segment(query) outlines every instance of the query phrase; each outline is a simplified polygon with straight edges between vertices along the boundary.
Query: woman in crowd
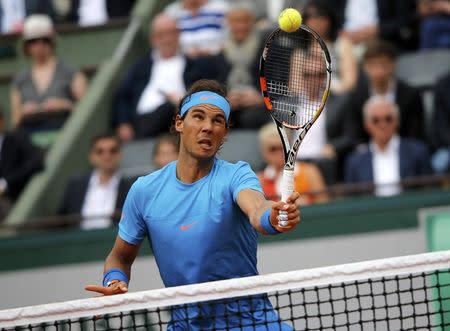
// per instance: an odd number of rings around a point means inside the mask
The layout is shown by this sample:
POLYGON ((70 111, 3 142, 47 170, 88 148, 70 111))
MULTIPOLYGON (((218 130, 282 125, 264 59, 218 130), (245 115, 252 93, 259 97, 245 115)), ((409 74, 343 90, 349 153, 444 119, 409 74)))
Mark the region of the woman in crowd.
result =
POLYGON ((25 55, 31 59, 31 67, 16 76, 12 85, 10 95, 12 111, 13 126, 31 132, 58 129, 62 126, 65 120, 85 93, 87 85, 87 80, 83 73, 76 71, 56 57, 55 50, 55 33, 51 19, 45 15, 31 15, 25 20, 23 31, 23 48, 25 55))

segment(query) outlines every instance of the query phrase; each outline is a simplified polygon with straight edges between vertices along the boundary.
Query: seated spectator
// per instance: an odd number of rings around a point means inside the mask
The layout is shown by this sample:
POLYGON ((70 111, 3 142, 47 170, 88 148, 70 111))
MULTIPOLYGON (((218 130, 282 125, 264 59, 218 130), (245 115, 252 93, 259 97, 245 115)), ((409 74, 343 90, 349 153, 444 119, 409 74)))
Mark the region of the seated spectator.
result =
MULTIPOLYGON (((266 168, 258 174, 264 193, 268 199, 279 200, 281 195, 281 184, 284 162, 283 146, 276 127, 275 123, 268 123, 259 130, 259 140, 261 153, 264 160, 267 164, 266 168)), ((324 202, 328 200, 327 194, 323 192, 326 190, 325 182, 319 169, 313 163, 305 162, 297 162, 295 169, 295 179, 294 190, 301 193, 304 205, 319 202, 324 202), (319 194, 314 194, 315 191, 319 194)))
POLYGON ((303 9, 303 15, 304 23, 310 27, 320 35, 325 42, 330 53, 333 72, 331 84, 331 96, 346 94, 352 90, 356 83, 358 71, 357 62, 352 50, 353 44, 350 38, 346 37, 345 34, 338 36, 338 20, 334 11, 328 0, 310 0, 303 9))
POLYGON ((180 30, 180 39, 181 51, 189 57, 194 57, 218 54, 222 48, 225 35, 225 17, 228 9, 227 2, 222 0, 177 0, 165 8, 164 13, 176 19, 178 27, 180 30))
POLYGON ((5 119, 2 111, 0 109, 0 221, 4 218, 9 210, 9 208, 19 195, 32 175, 41 169, 43 164, 41 152, 35 147, 31 143, 27 136, 22 133, 16 132, 5 133, 5 119))
POLYGON ((16 76, 13 82, 10 95, 11 101, 13 126, 31 132, 59 129, 75 107, 76 103, 84 96, 87 86, 86 77, 80 72, 73 69, 67 65, 55 55, 55 34, 52 23, 49 17, 44 15, 33 15, 28 17, 24 25, 23 36, 23 48, 26 55, 30 57, 32 66, 16 76))
POLYGON ((180 98, 190 84, 201 77, 208 78, 214 78, 210 72, 217 71, 213 62, 201 59, 193 60, 179 53, 179 31, 173 18, 164 14, 155 16, 151 24, 149 37, 152 48, 151 52, 132 66, 118 90, 114 110, 114 122, 119 138, 124 142, 147 137, 155 137, 161 133, 168 132, 175 114, 175 110, 180 98))
POLYGON ((401 192, 400 180, 409 177, 426 175, 431 173, 430 162, 427 146, 420 141, 409 138, 404 138, 398 135, 400 122, 400 111, 398 107, 392 100, 385 96, 375 95, 366 102, 363 108, 363 116, 364 126, 370 137, 369 144, 354 151, 347 160, 345 171, 345 179, 347 183, 373 182, 375 186, 375 195, 380 196, 388 196, 397 194, 401 192))
POLYGON ((399 122, 400 120, 399 133, 401 137, 410 137, 425 141, 425 138, 423 126, 424 116, 423 106, 420 92, 416 89, 399 80, 395 77, 396 57, 396 51, 392 44, 385 41, 377 40, 368 44, 363 60, 364 75, 353 92, 342 108, 347 112, 346 131, 349 136, 347 140, 354 146, 358 143, 368 141, 368 135, 364 130, 362 116, 363 118, 362 109, 364 104, 372 95, 380 95, 398 104, 400 113, 399 122))
POLYGON ((18 33, 22 32, 24 22, 26 17, 35 14, 44 14, 53 17, 54 15, 52 0, 2 0, 0 3, 0 32, 4 34, 11 33, 18 33))
POLYGON ((119 165, 122 157, 120 140, 116 136, 109 134, 102 134, 93 139, 89 155, 89 160, 94 169, 88 174, 73 177, 69 181, 66 187, 60 207, 59 212, 62 215, 73 216, 80 221, 80 228, 86 230, 104 228, 111 226, 114 221, 118 221, 125 198, 131 185, 131 181, 122 177, 118 171, 119 165))
POLYGON ((173 161, 177 160, 178 156, 179 148, 179 144, 178 137, 171 134, 161 134, 156 140, 153 151, 153 158, 152 156, 154 168, 158 170, 162 168, 169 163, 173 161))
POLYGON ((242 2, 231 7, 228 13, 227 18, 230 33, 224 43, 223 53, 230 68, 227 78, 227 86, 229 91, 227 97, 232 106, 232 112, 231 116, 234 128, 252 128, 257 129, 271 120, 266 111, 259 87, 256 80, 259 75, 258 67, 259 65, 260 51, 262 42, 261 37, 254 28, 255 22, 255 17, 248 2, 242 2))
POLYGON ((432 119, 432 137, 433 147, 437 149, 432 158, 432 166, 435 173, 446 173, 450 172, 450 93, 449 95, 450 87, 450 73, 446 73, 436 84, 434 88, 434 109, 432 119))
POLYGON ((421 16, 420 29, 420 48, 423 49, 446 48, 450 48, 450 0, 418 0, 418 4, 417 8, 420 18, 421 16))
POLYGON ((394 1, 388 0, 346 0, 342 7, 344 19, 342 33, 356 45, 355 50, 358 58, 363 54, 367 43, 378 38, 390 41, 396 45, 400 50, 413 50, 417 48, 416 6, 415 1, 405 0, 398 0, 394 1))
POLYGON ((106 24, 110 19, 123 17, 127 17, 133 7, 135 0, 71 0, 71 7, 68 18, 69 21, 77 22, 81 26, 93 26, 106 24))

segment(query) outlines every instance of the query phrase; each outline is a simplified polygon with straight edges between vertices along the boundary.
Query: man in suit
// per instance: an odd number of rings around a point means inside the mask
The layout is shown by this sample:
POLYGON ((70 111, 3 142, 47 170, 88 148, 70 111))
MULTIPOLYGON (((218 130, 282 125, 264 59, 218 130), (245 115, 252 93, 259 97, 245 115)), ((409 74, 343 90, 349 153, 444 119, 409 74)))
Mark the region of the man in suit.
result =
POLYGON ((363 59, 363 64, 364 74, 361 80, 346 102, 343 106, 346 119, 344 123, 345 130, 343 130, 349 148, 353 148, 359 143, 364 143, 368 141, 369 137, 363 126, 363 116, 362 111, 364 103, 372 96, 377 95, 384 96, 399 106, 399 134, 403 137, 409 137, 424 141, 425 139, 423 126, 424 118, 424 113, 420 91, 395 78, 395 67, 396 51, 393 45, 385 41, 380 40, 376 40, 369 43, 363 59))
POLYGON ((119 165, 122 157, 120 147, 120 141, 116 136, 109 134, 103 134, 94 138, 91 147, 89 155, 89 160, 94 169, 91 173, 72 177, 67 185, 60 208, 60 214, 74 216, 76 220, 80 220, 80 227, 87 230, 107 227, 111 225, 113 220, 119 219, 121 209, 128 191, 131 185, 131 181, 122 177, 118 171, 119 165))
POLYGON ((400 122, 398 106, 394 102, 383 96, 376 95, 371 97, 365 104, 363 110, 364 126, 370 137, 369 144, 355 150, 349 157, 346 164, 345 175, 346 183, 374 182, 375 186, 375 194, 381 196, 395 195, 401 192, 400 180, 409 177, 426 175, 431 173, 430 161, 427 147, 423 142, 410 138, 404 138, 398 135, 398 130, 400 122))
POLYGON ((11 132, 5 133, 5 119, 2 111, 0 109, 0 220, 2 220, 6 215, 12 202, 17 199, 19 195, 31 176, 42 168, 42 156, 40 151, 32 145, 28 137, 20 132, 11 132))
POLYGON ((152 52, 132 66, 118 90, 114 110, 114 124, 117 134, 122 141, 129 141, 137 138, 154 137, 164 132, 168 132, 175 114, 175 110, 180 98, 188 87, 195 81, 201 78, 213 78, 224 81, 213 74, 221 70, 221 66, 215 64, 215 58, 193 60, 179 53, 179 30, 175 19, 164 14, 159 14, 153 20, 150 27, 150 40, 152 52))

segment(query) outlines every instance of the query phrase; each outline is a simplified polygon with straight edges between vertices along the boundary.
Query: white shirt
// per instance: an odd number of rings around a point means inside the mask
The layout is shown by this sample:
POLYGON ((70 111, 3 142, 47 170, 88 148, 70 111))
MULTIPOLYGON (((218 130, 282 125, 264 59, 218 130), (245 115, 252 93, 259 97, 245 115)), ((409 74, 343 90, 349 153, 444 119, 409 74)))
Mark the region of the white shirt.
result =
POLYGON ((370 91, 370 95, 372 96, 376 95, 381 96, 392 102, 396 103, 396 89, 397 85, 395 80, 391 80, 389 83, 389 87, 385 94, 380 93, 376 93, 376 92, 373 87, 369 87, 370 91))
POLYGON ((108 15, 106 5, 106 0, 80 0, 78 11, 79 19, 78 24, 81 26, 88 26, 101 25, 105 24, 108 20, 108 15))
POLYGON ((183 56, 179 54, 173 57, 166 59, 161 58, 156 52, 153 55, 153 64, 150 78, 148 83, 141 95, 137 105, 137 113, 142 114, 151 113, 164 103, 167 101, 165 94, 176 94, 181 96, 185 93, 186 89, 183 78, 184 71, 186 66, 186 60, 183 56))
POLYGON ((1 32, 5 33, 14 32, 14 28, 16 28, 22 24, 25 18, 25 9, 24 0, 1 0, 0 4, 2 8, 1 27, 1 32))
POLYGON ((380 196, 390 196, 398 194, 401 192, 401 187, 399 183, 401 179, 400 174, 400 158, 399 156, 400 138, 395 134, 388 143, 384 151, 381 151, 375 143, 371 142, 369 146, 372 153, 373 178, 375 186, 375 195, 380 196))
POLYGON ((378 25, 378 11, 377 4, 375 0, 348 0, 345 9, 345 15, 344 30, 350 31, 357 30, 361 28, 374 25, 378 25))
POLYGON ((111 217, 115 210, 116 203, 120 178, 119 174, 114 175, 107 183, 103 184, 100 183, 100 179, 98 173, 94 171, 90 178, 81 213, 82 215, 82 220, 80 225, 81 229, 86 230, 105 228, 110 226, 112 222, 111 217))

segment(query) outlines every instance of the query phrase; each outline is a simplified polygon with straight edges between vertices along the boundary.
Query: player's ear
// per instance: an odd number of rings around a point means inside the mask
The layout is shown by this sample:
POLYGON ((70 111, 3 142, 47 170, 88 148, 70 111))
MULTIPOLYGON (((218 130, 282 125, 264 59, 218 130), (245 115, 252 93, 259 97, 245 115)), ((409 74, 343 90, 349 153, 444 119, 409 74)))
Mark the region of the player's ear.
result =
POLYGON ((180 115, 176 115, 175 122, 175 130, 180 133, 183 131, 184 122, 180 115))

